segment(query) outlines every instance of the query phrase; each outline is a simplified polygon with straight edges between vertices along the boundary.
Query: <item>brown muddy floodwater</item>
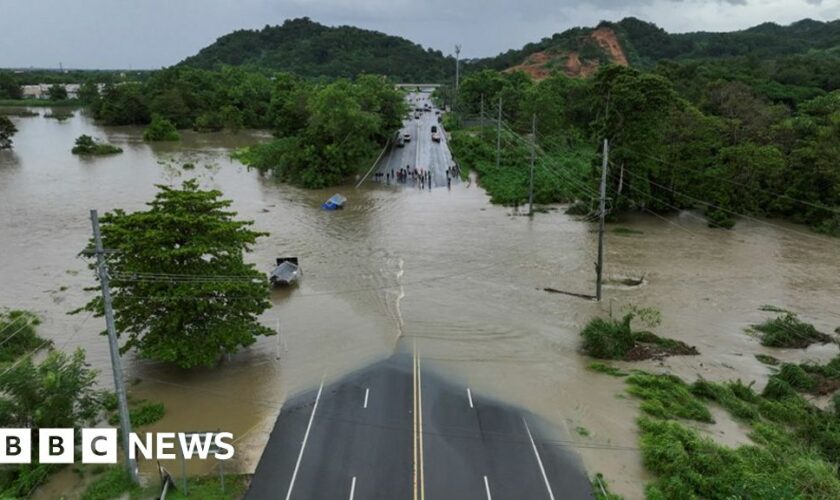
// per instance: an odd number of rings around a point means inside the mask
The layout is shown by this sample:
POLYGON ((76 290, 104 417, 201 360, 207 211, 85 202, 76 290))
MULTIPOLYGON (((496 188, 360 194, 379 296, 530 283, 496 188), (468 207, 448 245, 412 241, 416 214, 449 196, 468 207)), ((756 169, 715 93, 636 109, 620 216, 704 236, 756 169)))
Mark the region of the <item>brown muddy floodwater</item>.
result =
MULTIPOLYGON (((593 316, 631 303, 661 309, 664 321, 656 332, 697 346, 702 355, 636 364, 642 369, 668 369, 685 378, 766 380, 768 369, 753 358, 755 353, 766 352, 743 328, 770 315, 757 309, 764 303, 790 308, 826 332, 840 326, 840 241, 814 235, 805 228, 773 221, 745 221, 729 232, 710 229, 692 213, 667 218, 632 217, 620 224, 642 234, 607 234, 606 272, 613 277, 645 275, 646 284, 636 288, 607 287, 603 304, 542 291, 544 287, 592 294, 595 228, 555 210, 528 220, 507 208, 490 205, 486 194, 473 183, 425 191, 370 184, 358 190, 348 187, 309 192, 263 178, 229 158, 230 149, 264 139, 262 134, 185 134, 181 143, 148 145, 141 140, 141 129, 100 127, 79 113, 65 123, 40 117, 12 118, 19 129, 13 150, 0 153, 0 306, 36 310, 45 320, 40 332, 64 351, 83 346, 91 363, 101 370, 102 387, 112 388, 103 319, 65 314, 88 300, 83 288, 95 283, 85 261, 76 256, 90 236, 89 208, 138 210, 155 194, 154 184, 174 184, 196 176, 204 186, 222 190, 243 218, 256 220, 256 229, 269 232, 248 258, 268 272, 275 256, 299 255, 305 276, 298 289, 273 294, 274 307, 261 318, 269 326, 280 324, 281 335, 265 339, 211 370, 183 371, 126 356, 126 375, 133 396, 165 403, 167 416, 150 430, 229 430, 237 437, 240 470, 253 471, 274 419, 287 395, 315 387, 324 373, 331 380, 403 348, 407 339, 415 339, 426 366, 470 385, 475 392, 523 406, 554 422, 581 456, 590 473, 603 472, 617 492, 633 498, 641 496, 645 476, 637 448, 635 401, 621 397, 623 381, 586 370, 587 359, 578 354, 580 328, 593 316), (87 160, 69 154, 75 138, 86 133, 123 147, 124 154, 87 160), (318 205, 336 191, 349 197, 345 211, 322 212, 318 205), (588 438, 574 432, 579 425, 589 430, 588 438), (187 161, 196 164, 192 171, 178 167, 187 161)), ((772 352, 782 359, 827 359, 835 354, 836 346, 817 346, 805 351, 772 352)), ((744 440, 738 424, 724 422, 722 428, 708 430, 720 441, 734 443, 744 440)), ((153 473, 153 464, 141 464, 144 473, 153 473)))

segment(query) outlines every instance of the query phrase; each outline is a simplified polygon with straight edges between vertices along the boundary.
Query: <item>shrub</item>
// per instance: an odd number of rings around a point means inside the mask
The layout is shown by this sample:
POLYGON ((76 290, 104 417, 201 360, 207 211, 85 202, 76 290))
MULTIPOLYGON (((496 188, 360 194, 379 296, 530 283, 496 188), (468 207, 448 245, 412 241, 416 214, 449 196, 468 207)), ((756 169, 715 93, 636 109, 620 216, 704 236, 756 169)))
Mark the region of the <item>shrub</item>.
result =
POLYGON ((75 140, 75 145, 71 150, 73 154, 84 155, 107 155, 121 153, 124 151, 120 148, 110 144, 98 143, 90 136, 86 135, 81 135, 75 140))
POLYGON ((583 350, 592 357, 604 359, 622 359, 635 345, 635 341, 630 324, 634 316, 628 313, 620 320, 605 319, 597 317, 588 323, 581 333, 583 337, 583 350))
MULTIPOLYGON (((161 403, 149 403, 140 401, 137 406, 129 408, 129 417, 133 426, 138 427, 149 425, 158 421, 164 417, 165 413, 165 406, 161 403)), ((116 425, 120 422, 118 413, 113 413, 108 420, 111 425, 116 425)), ((116 406, 112 411, 116 411, 116 406)))
POLYGON ((180 136, 174 124, 170 121, 156 114, 152 119, 151 123, 147 127, 144 132, 143 137, 144 141, 176 141, 180 139, 180 136))
POLYGON ((819 342, 827 343, 832 341, 831 337, 816 330, 813 325, 803 322, 793 313, 785 313, 777 317, 752 327, 761 333, 761 344, 770 347, 804 348, 813 343, 819 342))
POLYGON ((784 381, 791 387, 799 391, 810 391, 815 387, 816 383, 815 381, 803 368, 796 364, 784 363, 781 368, 780 372, 775 376, 784 381))
POLYGON ((139 487, 133 483, 130 476, 125 468, 121 466, 114 466, 95 479, 85 490, 81 496, 81 500, 108 500, 121 497, 126 493, 131 493, 139 491, 139 487))
POLYGON ((0 313, 0 362, 12 362, 22 355, 42 345, 45 341, 36 335, 36 328, 40 323, 40 319, 33 313, 21 310, 11 310, 0 313))

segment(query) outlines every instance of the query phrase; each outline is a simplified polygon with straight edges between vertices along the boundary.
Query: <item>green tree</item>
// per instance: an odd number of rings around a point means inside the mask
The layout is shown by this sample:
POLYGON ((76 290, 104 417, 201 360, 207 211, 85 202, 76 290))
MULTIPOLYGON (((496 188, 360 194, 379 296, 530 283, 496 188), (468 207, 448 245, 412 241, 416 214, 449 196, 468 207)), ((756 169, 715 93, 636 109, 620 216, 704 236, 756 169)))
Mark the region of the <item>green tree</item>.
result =
POLYGON ((288 73, 278 73, 275 77, 274 87, 272 91, 269 109, 270 123, 276 136, 281 137, 296 135, 305 127, 309 117, 308 103, 312 93, 312 87, 295 75, 288 73))
POLYGON ((100 412, 102 394, 94 389, 97 372, 88 367, 83 349, 78 349, 74 354, 69 355, 59 351, 51 351, 43 361, 36 365, 28 356, 0 373, 0 426, 5 427, 54 428, 68 428, 85 426, 93 423, 100 412))
POLYGON ((49 99, 53 101, 57 101, 66 100, 68 96, 66 88, 62 84, 55 83, 49 87, 48 93, 49 99))
MULTIPOLYGON (((236 213, 228 210, 232 202, 221 199, 220 191, 202 191, 195 180, 189 180, 179 189, 162 186, 147 210, 133 213, 116 210, 101 217, 103 246, 116 250, 109 264, 117 332, 123 341, 122 352, 135 349, 141 357, 172 363, 184 368, 213 365, 225 354, 253 344, 259 335, 271 335, 274 331, 258 323, 258 316, 270 306, 267 277, 245 262, 243 256, 263 234, 249 229, 253 222, 234 220, 236 213)), ((101 313, 101 301, 95 298, 85 308, 101 313)))
POLYGON ((7 99, 16 100, 22 98, 22 91, 19 83, 11 72, 0 72, 0 99, 7 99))
POLYGON ((111 125, 140 125, 149 123, 151 116, 143 86, 138 83, 126 83, 117 85, 109 85, 104 88, 101 101, 96 106, 92 108, 95 118, 111 125))
POLYGON ((40 323, 40 319, 33 313, 21 310, 0 311, 0 363, 13 361, 22 355, 30 351, 46 344, 36 333, 36 328, 40 323))
POLYGON ((78 99, 83 103, 88 105, 92 103, 100 98, 99 90, 99 86, 95 80, 89 79, 84 82, 80 87, 78 93, 78 99))
POLYGON ((5 149, 11 149, 13 142, 12 137, 17 131, 17 129, 12 121, 7 117, 3 115, 0 115, 0 150, 5 149))
POLYGON ((38 364, 34 363, 31 355, 27 355, 0 371, 0 426, 33 429, 32 454, 34 458, 32 464, 0 467, 0 495, 4 498, 23 498, 29 496, 36 486, 42 483, 56 465, 37 463, 38 434, 40 428, 77 428, 92 426, 101 414, 103 394, 95 389, 97 372, 88 367, 83 350, 79 349, 73 355, 53 350, 38 364))
POLYGON ((180 136, 177 131, 174 124, 168 120, 158 115, 154 115, 150 124, 145 130, 143 135, 144 141, 176 141, 180 139, 180 136))
POLYGON ((122 153, 122 149, 116 146, 109 144, 96 142, 91 136, 85 135, 81 135, 76 139, 75 144, 71 151, 73 154, 84 155, 106 155, 122 153))

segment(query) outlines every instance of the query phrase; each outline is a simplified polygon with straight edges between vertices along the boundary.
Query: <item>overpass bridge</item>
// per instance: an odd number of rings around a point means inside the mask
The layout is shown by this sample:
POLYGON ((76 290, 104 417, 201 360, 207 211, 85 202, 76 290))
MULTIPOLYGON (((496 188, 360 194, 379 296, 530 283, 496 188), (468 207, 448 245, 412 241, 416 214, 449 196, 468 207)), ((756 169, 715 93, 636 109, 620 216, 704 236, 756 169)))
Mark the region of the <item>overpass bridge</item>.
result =
POLYGON ((419 89, 423 91, 431 92, 440 87, 444 86, 443 84, 429 83, 400 83, 395 85, 396 88, 401 89, 419 89))

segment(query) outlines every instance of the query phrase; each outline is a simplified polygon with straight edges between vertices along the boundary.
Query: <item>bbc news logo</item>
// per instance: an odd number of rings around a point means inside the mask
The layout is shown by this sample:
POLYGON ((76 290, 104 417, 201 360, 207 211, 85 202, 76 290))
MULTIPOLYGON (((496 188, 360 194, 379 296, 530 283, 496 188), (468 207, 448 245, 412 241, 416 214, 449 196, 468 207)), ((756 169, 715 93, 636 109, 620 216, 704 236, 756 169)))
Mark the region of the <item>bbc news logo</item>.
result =
MULTIPOLYGON (((233 436, 230 432, 207 433, 187 433, 159 432, 157 433, 129 433, 129 455, 131 459, 140 458, 158 460, 166 460, 180 458, 190 459, 194 457, 205 459, 211 456, 219 460, 228 460, 234 457, 233 436)), ((75 459, 75 431, 71 428, 40 428, 37 434, 38 462, 44 464, 73 464, 75 459)), ((83 428, 81 432, 81 456, 83 464, 116 464, 119 444, 117 428, 83 428)), ((28 464, 32 462, 32 428, 6 428, 0 430, 0 464, 28 464)))

